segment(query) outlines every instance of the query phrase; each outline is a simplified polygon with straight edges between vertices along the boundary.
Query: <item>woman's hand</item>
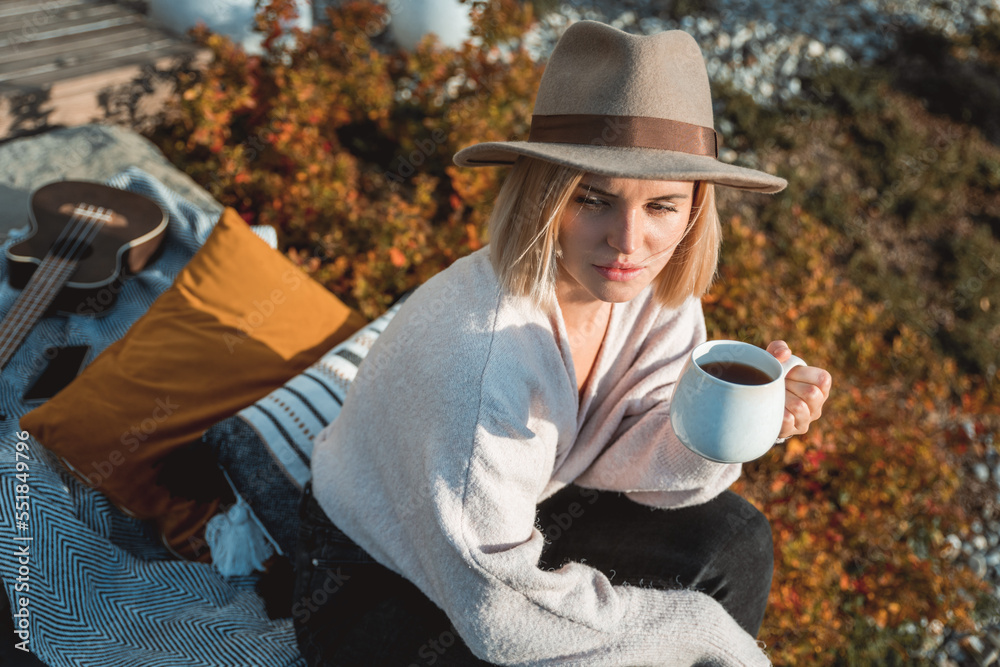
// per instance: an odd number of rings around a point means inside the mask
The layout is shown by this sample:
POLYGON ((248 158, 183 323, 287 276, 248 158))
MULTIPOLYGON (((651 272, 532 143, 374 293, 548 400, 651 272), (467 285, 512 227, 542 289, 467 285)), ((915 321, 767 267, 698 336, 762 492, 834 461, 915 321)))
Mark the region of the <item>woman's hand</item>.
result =
MULTIPOLYGON (((797 366, 789 371, 785 378, 786 395, 783 422, 779 437, 783 438, 806 433, 810 424, 821 416, 823 405, 828 398, 833 378, 825 369, 808 366, 797 366)), ((770 343, 766 349, 781 362, 785 361, 793 354, 785 341, 777 340, 770 343)))

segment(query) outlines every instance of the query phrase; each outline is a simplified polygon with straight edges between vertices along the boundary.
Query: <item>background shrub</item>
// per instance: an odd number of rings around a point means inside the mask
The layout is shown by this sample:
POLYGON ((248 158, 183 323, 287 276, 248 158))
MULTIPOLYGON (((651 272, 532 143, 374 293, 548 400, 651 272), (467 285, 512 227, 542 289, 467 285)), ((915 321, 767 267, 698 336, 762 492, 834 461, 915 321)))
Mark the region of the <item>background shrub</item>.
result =
MULTIPOLYGON (((171 119, 152 135, 164 152, 221 201, 236 208, 250 223, 273 225, 279 230, 282 248, 314 277, 370 317, 378 316, 401 292, 420 283, 482 244, 481 231, 498 186, 496 170, 459 170, 452 165, 451 156, 468 143, 525 135, 529 126, 532 98, 542 71, 520 48, 504 52, 498 44, 524 31, 532 21, 532 6, 506 0, 477 8, 476 33, 483 47, 435 51, 431 35, 413 53, 379 50, 373 42, 388 21, 384 5, 353 1, 330 13, 331 25, 297 35, 293 44, 269 38, 263 58, 250 57, 224 37, 199 31, 196 36, 215 56, 205 73, 186 79, 171 119)), ((259 19, 260 28, 270 35, 279 35, 278 18, 292 7, 285 1, 272 3, 259 19)))

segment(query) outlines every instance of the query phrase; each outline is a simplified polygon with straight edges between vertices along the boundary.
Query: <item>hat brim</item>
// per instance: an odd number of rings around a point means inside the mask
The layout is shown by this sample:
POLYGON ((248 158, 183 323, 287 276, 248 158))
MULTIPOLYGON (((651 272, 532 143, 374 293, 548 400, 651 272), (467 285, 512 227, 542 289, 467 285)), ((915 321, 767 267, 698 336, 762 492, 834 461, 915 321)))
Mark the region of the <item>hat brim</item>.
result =
POLYGON ((777 193, 787 186, 786 179, 756 170, 724 163, 713 157, 668 150, 633 147, 599 146, 520 141, 504 142, 485 142, 466 147, 456 153, 452 159, 458 166, 510 166, 519 154, 537 158, 609 177, 688 181, 707 181, 734 188, 764 193, 777 193))

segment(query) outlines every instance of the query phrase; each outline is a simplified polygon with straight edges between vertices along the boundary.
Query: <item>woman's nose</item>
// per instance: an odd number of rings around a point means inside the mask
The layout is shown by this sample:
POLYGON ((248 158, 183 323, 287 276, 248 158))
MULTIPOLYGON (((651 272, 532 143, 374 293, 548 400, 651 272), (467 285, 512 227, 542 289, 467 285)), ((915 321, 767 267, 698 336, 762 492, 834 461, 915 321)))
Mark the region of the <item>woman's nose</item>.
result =
POLYGON ((641 246, 642 223, 640 214, 629 208, 625 208, 614 219, 608 235, 608 244, 623 254, 630 255, 636 252, 641 246))

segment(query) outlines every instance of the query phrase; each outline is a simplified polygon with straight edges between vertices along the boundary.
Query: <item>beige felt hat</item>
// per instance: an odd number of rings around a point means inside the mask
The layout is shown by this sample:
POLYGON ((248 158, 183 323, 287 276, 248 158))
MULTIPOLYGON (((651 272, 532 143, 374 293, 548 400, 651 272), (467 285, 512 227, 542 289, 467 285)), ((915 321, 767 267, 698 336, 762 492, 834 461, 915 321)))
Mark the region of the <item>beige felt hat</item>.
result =
POLYGON ((718 161, 718 136, 715 131, 709 81, 702 53, 694 38, 682 30, 670 30, 651 35, 633 35, 598 21, 580 20, 568 27, 554 48, 540 82, 527 141, 485 142, 462 148, 452 159, 461 166, 511 165, 519 153, 607 176, 664 180, 702 180, 740 189, 774 194, 788 186, 785 179, 759 171, 718 161))

